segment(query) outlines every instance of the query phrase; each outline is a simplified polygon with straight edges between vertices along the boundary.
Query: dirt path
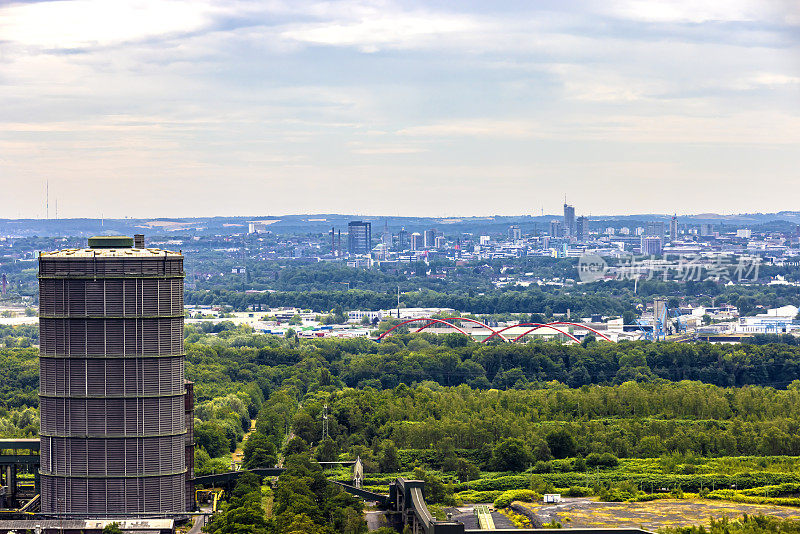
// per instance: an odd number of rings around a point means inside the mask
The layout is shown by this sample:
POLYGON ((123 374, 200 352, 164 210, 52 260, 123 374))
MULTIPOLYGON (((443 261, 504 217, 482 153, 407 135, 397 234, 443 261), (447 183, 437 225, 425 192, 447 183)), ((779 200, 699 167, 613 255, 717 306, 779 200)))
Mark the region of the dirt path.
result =
POLYGON ((238 464, 236 465, 241 465, 243 458, 243 449, 245 442, 249 439, 250 435, 254 432, 255 428, 256 420, 252 419, 251 422, 250 429, 245 433, 241 442, 237 447, 237 448, 232 454, 232 462, 238 464))

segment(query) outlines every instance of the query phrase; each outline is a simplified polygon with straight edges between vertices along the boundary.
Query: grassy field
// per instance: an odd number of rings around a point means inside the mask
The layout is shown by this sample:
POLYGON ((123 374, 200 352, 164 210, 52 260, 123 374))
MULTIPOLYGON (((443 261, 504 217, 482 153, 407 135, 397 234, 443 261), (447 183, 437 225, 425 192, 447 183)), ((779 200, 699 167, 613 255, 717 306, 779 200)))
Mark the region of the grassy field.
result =
MULTIPOLYGON (((711 518, 737 518, 743 515, 761 515, 800 520, 800 457, 779 456, 765 457, 750 456, 713 458, 674 454, 657 458, 637 459, 620 459, 617 467, 591 468, 580 472, 573 470, 574 460, 557 460, 550 463, 548 472, 535 472, 535 467, 522 473, 482 472, 478 479, 465 483, 456 480, 452 474, 433 471, 454 495, 456 504, 492 503, 506 490, 532 489, 540 493, 560 493, 566 497, 565 504, 554 506, 532 503, 524 504, 537 514, 544 524, 555 522, 567 527, 641 527, 652 530, 664 527, 678 527, 710 523, 711 518)), ((387 494, 389 482, 398 476, 413 477, 413 471, 399 473, 367 473, 365 488, 387 494)), ((348 479, 349 471, 340 467, 333 476, 343 480, 348 479)), ((404 451, 406 455, 413 458, 414 452, 404 451)))

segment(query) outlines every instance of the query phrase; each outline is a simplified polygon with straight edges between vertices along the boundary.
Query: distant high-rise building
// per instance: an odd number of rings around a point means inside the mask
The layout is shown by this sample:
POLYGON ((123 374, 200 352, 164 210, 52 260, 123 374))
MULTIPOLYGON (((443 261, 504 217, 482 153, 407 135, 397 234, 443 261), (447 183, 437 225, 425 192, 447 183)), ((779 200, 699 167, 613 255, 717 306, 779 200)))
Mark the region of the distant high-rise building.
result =
POLYGON ((137 248, 130 237, 116 236, 89 238, 89 248, 42 253, 39 257, 40 321, 40 366, 41 512, 102 516, 137 513, 172 514, 185 512, 193 501, 192 478, 193 455, 191 389, 184 381, 183 306, 184 282, 183 255, 159 249, 137 248))
POLYGON ((513 241, 518 241, 522 239, 522 233, 521 229, 519 225, 511 225, 508 229, 508 238, 513 241))
POLYGON ((563 207, 564 211, 563 230, 565 236, 570 237, 574 237, 576 233, 576 227, 575 210, 574 206, 569 205, 565 203, 563 207))
POLYGON ((253 221, 248 224, 248 234, 259 233, 265 233, 269 231, 267 229, 269 222, 263 221, 253 221))
POLYGON ((413 232, 410 237, 410 250, 415 251, 421 250, 423 248, 422 235, 417 232, 413 232))
POLYGON ((408 250, 410 243, 409 234, 403 226, 397 235, 398 239, 398 250, 408 250))
POLYGON ((435 248, 437 249, 441 249, 445 248, 446 240, 445 236, 440 235, 435 237, 435 248))
POLYGON ((700 225, 700 236, 709 237, 707 236, 712 236, 714 232, 712 223, 710 224, 704 223, 700 225))
POLYGON ((631 231, 630 232, 630 228, 626 227, 621 227, 618 233, 621 235, 630 235, 631 231))
POLYGON ((392 235, 388 227, 388 223, 386 220, 384 223, 384 227, 381 239, 381 242, 384 246, 384 252, 388 251, 392 245, 392 235))
POLYGON ((550 237, 554 238, 558 238, 563 236, 563 225, 561 221, 555 219, 550 221, 550 237))
POLYGON ((588 228, 588 221, 586 217, 581 216, 576 219, 576 231, 575 236, 578 242, 582 242, 587 240, 589 235, 588 228))
POLYGON ((644 233, 645 236, 653 236, 663 238, 665 234, 665 223, 660 221, 655 221, 653 222, 649 222, 644 233))
POLYGON ((435 229, 429 229, 424 231, 424 248, 435 248, 435 238, 437 233, 435 229))
POLYGON ((642 254, 647 255, 652 255, 656 256, 662 254, 662 237, 658 236, 649 236, 643 235, 641 238, 641 242, 640 246, 642 254))
POLYGON ((353 221, 348 224, 348 252, 351 254, 369 254, 372 248, 371 229, 371 222, 353 221))
POLYGON ((678 223, 677 218, 674 214, 670 221, 669 232, 669 236, 670 242, 674 243, 677 239, 678 233, 678 223))

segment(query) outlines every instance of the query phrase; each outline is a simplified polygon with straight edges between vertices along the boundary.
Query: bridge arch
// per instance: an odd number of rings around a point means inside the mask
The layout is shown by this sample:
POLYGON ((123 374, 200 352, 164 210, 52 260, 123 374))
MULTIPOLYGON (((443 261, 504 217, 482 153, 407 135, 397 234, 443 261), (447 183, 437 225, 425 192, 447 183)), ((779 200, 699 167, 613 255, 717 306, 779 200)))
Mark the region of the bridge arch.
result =
POLYGON ((417 318, 404 321, 394 326, 383 333, 377 338, 378 342, 393 331, 403 326, 414 322, 425 321, 429 322, 429 324, 425 325, 415 332, 419 332, 435 323, 443 324, 452 328, 458 332, 466 336, 471 337, 466 331, 444 320, 429 318, 417 318))
POLYGON ((521 339, 526 335, 536 330, 543 328, 548 328, 553 330, 566 336, 571 340, 580 343, 580 342, 576 337, 569 333, 555 326, 548 324, 537 324, 511 340, 513 342, 519 341, 521 339))
MULTIPOLYGON (((491 335, 488 337, 492 337, 496 335, 500 337, 503 341, 508 342, 508 339, 500 334, 500 332, 489 326, 479 321, 473 319, 461 317, 450 317, 443 320, 446 321, 466 321, 471 323, 476 324, 490 331, 491 335)), ((433 325, 435 323, 432 323, 424 325, 415 332, 419 332, 433 325)))
MULTIPOLYGON (((612 340, 602 333, 593 328, 581 323, 577 323, 561 321, 555 321, 548 323, 544 323, 545 326, 557 326, 566 325, 581 328, 591 332, 608 342, 613 342, 612 340)), ((543 323, 518 323, 520 324, 511 325, 503 328, 492 334, 482 341, 484 343, 496 335, 501 335, 501 333, 512 328, 529 326, 534 327, 543 323)), ((519 336, 512 341, 519 339, 519 336)))
POLYGON ((595 329, 584 324, 578 323, 569 322, 561 321, 553 322, 547 324, 554 325, 565 325, 577 327, 582 328, 591 332, 595 334, 606 341, 613 342, 609 337, 595 329))

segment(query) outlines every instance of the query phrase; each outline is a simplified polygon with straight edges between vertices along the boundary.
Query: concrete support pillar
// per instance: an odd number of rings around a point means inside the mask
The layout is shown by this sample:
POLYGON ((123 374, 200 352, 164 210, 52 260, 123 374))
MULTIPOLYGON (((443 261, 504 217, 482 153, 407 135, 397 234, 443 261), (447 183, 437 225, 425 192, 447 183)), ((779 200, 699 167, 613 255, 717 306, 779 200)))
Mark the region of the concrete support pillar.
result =
POLYGON ((9 468, 9 482, 10 496, 12 501, 16 501, 17 495, 17 465, 10 465, 9 468))

